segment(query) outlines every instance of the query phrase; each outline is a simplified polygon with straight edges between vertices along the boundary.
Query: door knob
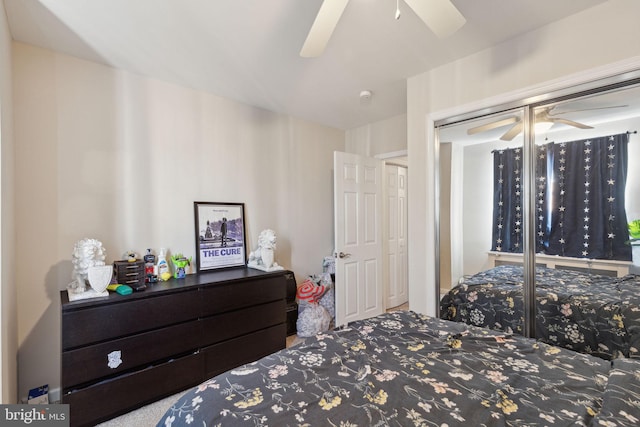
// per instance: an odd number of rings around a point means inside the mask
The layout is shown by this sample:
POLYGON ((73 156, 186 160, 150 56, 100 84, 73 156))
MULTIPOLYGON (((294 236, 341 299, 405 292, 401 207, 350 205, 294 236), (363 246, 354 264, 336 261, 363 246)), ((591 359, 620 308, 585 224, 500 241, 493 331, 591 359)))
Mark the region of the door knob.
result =
POLYGON ((342 252, 339 252, 337 256, 338 256, 338 258, 342 259, 347 258, 351 256, 351 254, 342 252))

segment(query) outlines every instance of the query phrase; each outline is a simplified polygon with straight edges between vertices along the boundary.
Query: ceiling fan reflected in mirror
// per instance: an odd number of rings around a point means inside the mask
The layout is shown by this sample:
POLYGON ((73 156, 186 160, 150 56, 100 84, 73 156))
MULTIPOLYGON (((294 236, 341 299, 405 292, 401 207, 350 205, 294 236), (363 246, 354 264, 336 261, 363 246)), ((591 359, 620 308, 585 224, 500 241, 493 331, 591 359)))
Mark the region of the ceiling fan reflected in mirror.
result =
MULTIPOLYGON (((444 38, 454 33, 465 24, 466 20, 450 0, 403 0, 438 38, 444 38)), ((339 20, 347 5, 350 0, 324 0, 300 52, 300 57, 316 57, 322 54, 339 20)), ((399 0, 396 2, 395 19, 399 19, 400 15, 399 0)))
MULTIPOLYGON (((555 106, 546 107, 541 109, 535 113, 535 123, 547 123, 552 125, 556 123, 567 125, 580 129, 593 129, 593 127, 580 122, 564 118, 558 116, 579 112, 601 110, 608 109, 629 107, 626 105, 618 105, 612 106, 572 110, 558 112, 554 112, 555 106)), ((523 129, 523 123, 519 117, 514 116, 488 123, 468 129, 466 134, 472 135, 510 125, 512 126, 499 138, 505 141, 512 141, 523 129)))

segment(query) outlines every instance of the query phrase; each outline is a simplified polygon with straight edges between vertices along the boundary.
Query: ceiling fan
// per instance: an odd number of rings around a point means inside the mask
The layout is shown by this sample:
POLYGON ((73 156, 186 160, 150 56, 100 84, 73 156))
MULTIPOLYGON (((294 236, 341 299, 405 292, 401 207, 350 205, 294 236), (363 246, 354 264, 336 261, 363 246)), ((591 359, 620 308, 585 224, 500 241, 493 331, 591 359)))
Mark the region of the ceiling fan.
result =
MULTIPOLYGON (((467 21, 453 4, 448 0, 403 0, 428 27, 441 39, 454 33, 467 21)), ((322 54, 349 0, 324 0, 300 52, 301 57, 316 57, 322 54)), ((399 0, 396 0, 396 20, 400 17, 399 0)))
MULTIPOLYGON (((561 115, 578 112, 587 111, 627 107, 627 105, 612 106, 574 110, 559 112, 554 112, 555 106, 551 106, 543 108, 535 113, 535 123, 549 123, 553 124, 558 123, 563 124, 581 129, 593 129, 593 127, 576 121, 560 117, 561 115)), ((523 123, 519 117, 513 116, 468 129, 466 134, 472 135, 509 125, 511 126, 499 139, 506 141, 512 141, 523 129, 523 123)))

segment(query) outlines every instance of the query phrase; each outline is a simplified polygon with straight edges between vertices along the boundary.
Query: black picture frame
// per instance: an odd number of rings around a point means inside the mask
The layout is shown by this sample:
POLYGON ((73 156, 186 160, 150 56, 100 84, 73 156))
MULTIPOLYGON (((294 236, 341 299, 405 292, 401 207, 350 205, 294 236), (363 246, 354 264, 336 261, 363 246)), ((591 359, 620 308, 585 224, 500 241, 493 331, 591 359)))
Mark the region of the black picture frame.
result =
POLYGON ((231 203, 205 202, 195 201, 194 206, 195 234, 196 248, 196 264, 198 273, 205 271, 230 268, 246 267, 246 249, 244 203, 231 203))

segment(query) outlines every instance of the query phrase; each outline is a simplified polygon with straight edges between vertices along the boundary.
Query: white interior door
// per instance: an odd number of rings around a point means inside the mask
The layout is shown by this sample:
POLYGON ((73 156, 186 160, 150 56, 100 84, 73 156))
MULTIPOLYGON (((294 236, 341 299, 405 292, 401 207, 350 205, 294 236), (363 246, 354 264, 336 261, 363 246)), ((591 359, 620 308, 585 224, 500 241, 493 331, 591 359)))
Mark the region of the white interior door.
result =
POLYGON ((385 229, 385 272, 386 276, 385 287, 385 308, 396 307, 408 301, 407 215, 407 168, 394 165, 385 165, 385 219, 387 223, 385 229))
POLYGON ((348 153, 334 152, 334 218, 336 263, 335 272, 336 326, 341 326, 353 321, 378 315, 384 311, 382 274, 383 270, 382 219, 383 210, 382 197, 382 179, 383 161, 348 153))

